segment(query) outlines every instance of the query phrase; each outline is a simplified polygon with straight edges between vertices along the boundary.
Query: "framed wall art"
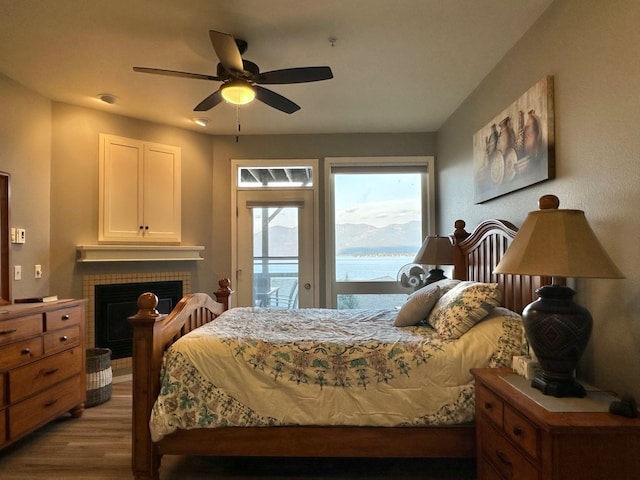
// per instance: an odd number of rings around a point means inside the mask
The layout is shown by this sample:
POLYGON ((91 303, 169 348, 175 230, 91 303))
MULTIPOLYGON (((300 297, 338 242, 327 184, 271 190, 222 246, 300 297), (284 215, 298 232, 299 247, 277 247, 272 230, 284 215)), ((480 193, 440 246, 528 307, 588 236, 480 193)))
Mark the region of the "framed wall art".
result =
POLYGON ((475 197, 475 203, 480 203, 555 177, 554 133, 553 76, 547 76, 538 82, 507 108, 477 132, 473 138, 473 150, 475 197))

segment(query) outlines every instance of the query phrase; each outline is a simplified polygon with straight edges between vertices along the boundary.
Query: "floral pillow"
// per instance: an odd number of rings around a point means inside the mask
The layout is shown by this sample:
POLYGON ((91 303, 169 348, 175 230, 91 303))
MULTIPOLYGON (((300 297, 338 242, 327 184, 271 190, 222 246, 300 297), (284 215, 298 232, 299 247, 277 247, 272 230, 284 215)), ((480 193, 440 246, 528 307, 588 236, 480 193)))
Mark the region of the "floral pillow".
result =
POLYGON ((453 339, 458 338, 483 319, 501 302, 502 296, 497 283, 483 283, 467 281, 460 283, 439 298, 429 315, 428 322, 442 338, 453 339))
POLYGON ((409 296, 401 308, 395 321, 394 325, 399 327, 412 326, 416 325, 422 321, 427 319, 431 310, 443 293, 447 292, 461 282, 458 280, 452 280, 446 279, 428 285, 416 291, 409 296))

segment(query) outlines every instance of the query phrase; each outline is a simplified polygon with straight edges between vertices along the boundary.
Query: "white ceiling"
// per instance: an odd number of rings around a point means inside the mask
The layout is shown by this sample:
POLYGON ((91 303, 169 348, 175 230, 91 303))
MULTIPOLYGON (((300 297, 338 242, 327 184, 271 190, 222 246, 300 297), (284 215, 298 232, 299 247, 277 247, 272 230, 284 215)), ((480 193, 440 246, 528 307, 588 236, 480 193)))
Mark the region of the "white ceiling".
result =
POLYGON ((131 71, 134 65, 215 75, 217 60, 207 33, 211 29, 229 33, 250 43, 245 58, 259 64, 261 71, 326 64, 333 69, 334 79, 315 83, 268 86, 301 106, 301 110, 289 116, 256 101, 238 111, 243 134, 298 133, 411 132, 436 131, 449 116, 545 10, 553 0, 67 0, 0 0, 0 72, 53 100, 185 128, 201 129, 192 124, 193 117, 206 117, 211 121, 205 131, 214 134, 235 134, 237 127, 237 108, 224 103, 203 114, 192 111, 197 104, 220 86, 219 82, 151 75, 131 71), (111 93, 119 99, 115 105, 106 105, 95 98, 99 93, 111 93))

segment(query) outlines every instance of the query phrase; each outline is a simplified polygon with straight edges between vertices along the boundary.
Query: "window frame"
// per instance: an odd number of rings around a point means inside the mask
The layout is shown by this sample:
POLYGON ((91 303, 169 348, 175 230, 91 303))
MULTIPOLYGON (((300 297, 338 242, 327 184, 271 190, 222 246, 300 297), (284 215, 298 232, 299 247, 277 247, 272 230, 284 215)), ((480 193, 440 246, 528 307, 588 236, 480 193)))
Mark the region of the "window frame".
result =
POLYGON ((335 282, 335 220, 334 216, 335 198, 334 172, 342 172, 384 173, 384 171, 416 171, 423 170, 422 187, 422 238, 435 233, 435 185, 434 172, 435 158, 431 156, 386 156, 384 157, 326 157, 324 164, 324 179, 325 253, 325 289, 326 297, 325 301, 328 308, 337 308, 337 301, 338 295, 351 294, 390 294, 407 293, 395 282, 335 282))

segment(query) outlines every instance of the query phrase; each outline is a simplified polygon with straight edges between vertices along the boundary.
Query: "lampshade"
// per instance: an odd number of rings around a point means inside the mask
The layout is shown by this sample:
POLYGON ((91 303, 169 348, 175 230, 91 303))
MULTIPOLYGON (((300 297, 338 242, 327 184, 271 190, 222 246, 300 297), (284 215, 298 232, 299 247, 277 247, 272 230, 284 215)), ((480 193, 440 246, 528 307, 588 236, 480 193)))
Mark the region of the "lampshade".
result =
POLYGON ((232 80, 221 86, 220 90, 222 96, 227 102, 238 105, 243 105, 253 101, 256 95, 255 89, 247 82, 242 80, 232 80))
POLYGON ((450 237, 436 236, 428 236, 425 239, 421 247, 414 260, 414 263, 425 265, 449 265, 453 264, 453 246, 449 238, 450 237))
POLYGON ((584 212, 579 210, 558 209, 559 199, 552 195, 544 195, 539 202, 540 210, 529 213, 513 241, 493 272, 497 274, 514 274, 537 275, 555 277, 616 278, 625 278, 604 250, 587 221, 584 212))

